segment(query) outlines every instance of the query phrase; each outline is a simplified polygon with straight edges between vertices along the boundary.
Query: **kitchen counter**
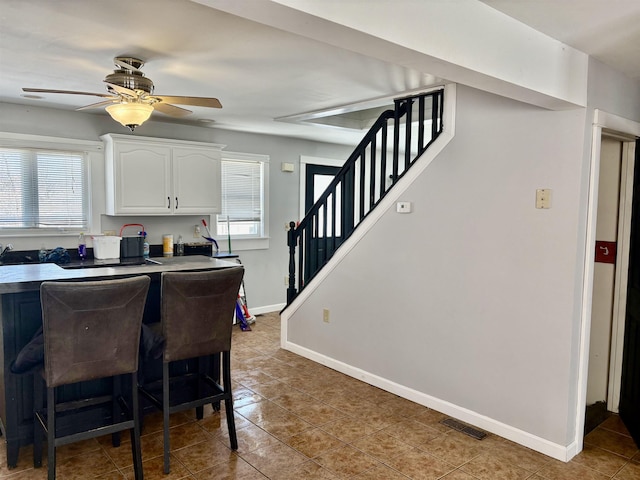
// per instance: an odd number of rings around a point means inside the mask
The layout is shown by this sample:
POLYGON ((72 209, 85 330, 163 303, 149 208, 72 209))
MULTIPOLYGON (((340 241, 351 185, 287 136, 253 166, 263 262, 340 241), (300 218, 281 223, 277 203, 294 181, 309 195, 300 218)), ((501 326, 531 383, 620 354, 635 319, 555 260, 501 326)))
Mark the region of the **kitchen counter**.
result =
POLYGON ((0 266, 0 294, 26 292, 39 290, 41 282, 49 280, 64 280, 75 281, 105 279, 144 274, 148 275, 171 271, 186 271, 203 270, 234 267, 238 266, 236 262, 198 255, 193 256, 167 257, 159 257, 150 259, 161 263, 159 264, 148 262, 144 265, 108 266, 101 265, 96 267, 76 268, 67 269, 52 263, 13 265, 0 266))
MULTIPOLYGON (((193 271, 240 267, 234 260, 228 261, 201 255, 152 258, 159 263, 147 263, 142 265, 88 266, 69 265, 67 269, 51 263, 0 266, 0 428, 6 442, 8 468, 16 467, 20 447, 32 443, 33 429, 33 375, 25 374, 18 375, 10 372, 10 365, 20 351, 29 341, 41 325, 40 286, 43 281, 76 281, 103 280, 147 274, 151 279, 143 321, 149 324, 160 320, 160 280, 162 272, 193 271)), ((80 397, 80 387, 64 386, 64 396, 72 400, 80 397)), ((101 392, 104 386, 101 380, 88 384, 83 384, 83 388, 101 392)))

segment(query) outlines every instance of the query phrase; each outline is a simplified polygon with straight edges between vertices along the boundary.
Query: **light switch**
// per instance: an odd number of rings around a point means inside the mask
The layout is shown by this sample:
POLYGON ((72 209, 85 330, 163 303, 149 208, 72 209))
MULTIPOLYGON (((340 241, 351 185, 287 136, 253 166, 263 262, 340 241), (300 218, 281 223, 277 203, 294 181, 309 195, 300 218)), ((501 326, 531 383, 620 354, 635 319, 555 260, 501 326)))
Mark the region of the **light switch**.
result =
POLYGON ((397 202, 396 207, 396 212, 399 213, 410 213, 412 209, 411 206, 411 202, 397 202))
POLYGON ((551 189, 536 189, 536 209, 547 209, 551 208, 551 189))

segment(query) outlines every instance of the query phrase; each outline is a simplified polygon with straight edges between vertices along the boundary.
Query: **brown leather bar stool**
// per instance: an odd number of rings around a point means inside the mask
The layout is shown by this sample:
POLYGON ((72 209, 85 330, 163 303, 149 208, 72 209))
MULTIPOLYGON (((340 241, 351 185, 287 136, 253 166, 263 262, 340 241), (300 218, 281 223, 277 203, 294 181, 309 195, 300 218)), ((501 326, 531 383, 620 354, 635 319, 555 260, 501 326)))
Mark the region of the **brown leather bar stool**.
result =
POLYGON ((161 297, 161 310, 162 330, 165 340, 163 355, 162 381, 141 386, 141 393, 154 405, 163 411, 164 451, 164 473, 170 473, 169 414, 176 412, 196 408, 197 419, 201 419, 204 405, 224 400, 231 447, 234 451, 238 447, 234 421, 231 382, 230 357, 233 317, 233 313, 244 271, 241 266, 226 269, 196 272, 166 272, 162 274, 161 297), (198 358, 197 366, 181 366, 178 374, 170 370, 170 363, 198 358), (222 386, 219 382, 219 357, 222 353, 222 386), (218 366, 218 370, 209 368, 211 364, 218 366))
POLYGON ((114 442, 120 443, 116 432, 130 430, 135 476, 137 480, 143 479, 138 410, 137 370, 140 332, 150 279, 147 275, 123 279, 82 282, 43 282, 40 288, 44 339, 44 370, 34 375, 34 466, 41 467, 43 430, 47 434, 48 450, 48 480, 54 480, 56 473, 56 447, 82 440, 109 434, 114 435, 114 442), (78 399, 71 384, 112 377, 114 388, 106 395, 101 391, 96 391, 96 397, 78 399), (47 409, 43 408, 43 388, 46 384, 47 409), (123 392, 128 389, 130 405, 125 402, 123 392), (126 375, 131 379, 128 386, 121 382, 126 375), (64 401, 63 396, 72 396, 73 400, 64 401))

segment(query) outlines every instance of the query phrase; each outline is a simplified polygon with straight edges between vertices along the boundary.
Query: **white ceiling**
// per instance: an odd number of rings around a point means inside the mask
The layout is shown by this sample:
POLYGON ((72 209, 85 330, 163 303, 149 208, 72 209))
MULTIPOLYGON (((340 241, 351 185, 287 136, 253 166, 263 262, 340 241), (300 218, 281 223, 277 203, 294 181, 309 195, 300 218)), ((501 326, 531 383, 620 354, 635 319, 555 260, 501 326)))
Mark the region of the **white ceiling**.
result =
MULTIPOLYGON (((134 55, 147 61, 142 70, 155 82, 155 93, 161 95, 210 96, 220 98, 224 109, 189 108, 195 113, 180 122, 194 122, 232 130, 282 135, 338 143, 354 144, 362 137, 363 132, 324 126, 283 122, 278 119, 359 103, 372 107, 405 93, 432 85, 436 80, 429 73, 406 68, 228 14, 188 0, 3 0, 0 12, 0 101, 72 110, 101 100, 92 96, 45 94, 38 100, 23 97, 22 87, 59 89, 106 93, 102 79, 113 70, 113 56, 134 55)), ((640 79, 640 0, 484 0, 487 4, 603 61, 635 78, 640 79)), ((155 112, 153 120, 177 121, 155 112)), ((236 0, 250 4, 261 0, 236 0)), ((101 108, 94 114, 107 115, 101 108)))
POLYGON ((640 79, 640 0, 480 0, 492 7, 528 25, 609 65, 635 79, 640 79))

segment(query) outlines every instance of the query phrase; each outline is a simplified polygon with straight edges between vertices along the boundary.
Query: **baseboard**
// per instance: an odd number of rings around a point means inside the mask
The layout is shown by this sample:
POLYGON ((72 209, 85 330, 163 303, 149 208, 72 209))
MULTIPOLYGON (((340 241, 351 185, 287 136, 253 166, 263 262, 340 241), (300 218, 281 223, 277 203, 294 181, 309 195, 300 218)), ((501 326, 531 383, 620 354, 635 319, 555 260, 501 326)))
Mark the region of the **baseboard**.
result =
POLYGON ((286 341, 282 341, 281 346, 285 349, 357 379, 432 409, 453 417, 459 420, 507 439, 561 461, 566 462, 578 453, 577 446, 572 444, 567 446, 560 445, 467 409, 401 385, 389 380, 318 353, 296 344, 286 341))
POLYGON ((286 305, 284 302, 279 304, 270 305, 258 307, 249 307, 249 312, 253 315, 257 315, 269 313, 274 312, 280 312, 286 305))

